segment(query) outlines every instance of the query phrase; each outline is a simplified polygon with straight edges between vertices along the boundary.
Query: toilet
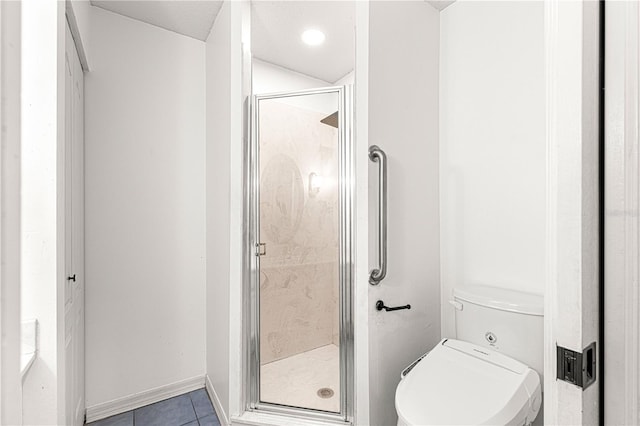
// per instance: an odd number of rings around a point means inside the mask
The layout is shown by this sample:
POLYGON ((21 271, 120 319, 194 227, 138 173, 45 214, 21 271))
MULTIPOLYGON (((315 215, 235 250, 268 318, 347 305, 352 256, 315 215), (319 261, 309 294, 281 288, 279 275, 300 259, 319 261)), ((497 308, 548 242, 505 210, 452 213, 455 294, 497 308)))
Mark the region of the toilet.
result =
POLYGON ((398 426, 457 425, 531 425, 540 412, 542 400, 543 344, 543 296, 493 287, 477 285, 458 288, 454 290, 451 304, 455 310, 456 328, 456 339, 442 339, 432 350, 415 361, 402 371, 401 380, 396 390, 395 404, 398 417, 398 426))

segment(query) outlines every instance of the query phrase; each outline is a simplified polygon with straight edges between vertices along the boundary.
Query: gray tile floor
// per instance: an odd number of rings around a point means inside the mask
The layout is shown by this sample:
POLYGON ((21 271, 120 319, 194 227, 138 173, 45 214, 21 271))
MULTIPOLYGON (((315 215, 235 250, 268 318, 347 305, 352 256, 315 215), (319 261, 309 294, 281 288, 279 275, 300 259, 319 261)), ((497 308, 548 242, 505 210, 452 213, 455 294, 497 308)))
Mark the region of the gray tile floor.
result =
POLYGON ((87 426, 221 426, 205 388, 181 395, 130 411, 94 422, 88 424, 87 426))

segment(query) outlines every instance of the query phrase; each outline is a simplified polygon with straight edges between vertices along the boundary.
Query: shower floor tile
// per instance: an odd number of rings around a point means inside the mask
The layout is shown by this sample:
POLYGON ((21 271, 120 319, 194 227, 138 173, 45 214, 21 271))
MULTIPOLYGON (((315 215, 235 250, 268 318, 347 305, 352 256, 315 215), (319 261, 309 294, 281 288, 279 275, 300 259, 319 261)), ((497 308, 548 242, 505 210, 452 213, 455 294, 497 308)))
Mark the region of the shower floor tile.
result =
POLYGON ((299 407, 309 408, 326 411, 339 412, 340 408, 340 383, 339 350, 338 346, 332 344, 263 365, 261 369, 261 401, 278 404, 299 407), (335 393, 329 398, 321 398, 318 394, 318 389, 329 388, 335 393))

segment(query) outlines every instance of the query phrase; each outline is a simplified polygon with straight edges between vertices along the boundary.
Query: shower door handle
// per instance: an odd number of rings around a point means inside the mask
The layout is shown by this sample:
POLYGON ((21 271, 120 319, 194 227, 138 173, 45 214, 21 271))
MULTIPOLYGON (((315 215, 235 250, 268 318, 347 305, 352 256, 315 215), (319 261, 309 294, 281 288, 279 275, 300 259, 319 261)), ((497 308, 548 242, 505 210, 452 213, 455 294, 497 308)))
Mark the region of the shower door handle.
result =
POLYGON ((379 266, 370 271, 369 282, 372 285, 377 285, 385 278, 387 271, 387 157, 383 150, 374 145, 369 148, 369 160, 379 163, 379 170, 378 175, 379 179, 378 196, 378 236, 377 245, 379 266))
POLYGON ((256 243, 256 256, 262 256, 266 255, 266 243, 256 243))

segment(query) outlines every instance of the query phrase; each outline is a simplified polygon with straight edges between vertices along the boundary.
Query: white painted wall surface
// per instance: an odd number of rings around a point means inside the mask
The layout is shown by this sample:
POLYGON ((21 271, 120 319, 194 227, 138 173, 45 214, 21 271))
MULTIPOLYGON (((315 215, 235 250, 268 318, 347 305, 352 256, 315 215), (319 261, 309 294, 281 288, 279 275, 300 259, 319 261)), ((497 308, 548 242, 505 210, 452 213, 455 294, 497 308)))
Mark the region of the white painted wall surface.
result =
POLYGON ((370 2, 355 2, 356 24, 355 32, 356 52, 354 76, 354 132, 355 194, 354 205, 356 218, 354 226, 355 236, 354 246, 356 254, 354 261, 354 357, 355 361, 354 398, 354 425, 370 425, 370 395, 378 391, 370 388, 369 315, 370 311, 369 286, 368 280, 369 272, 369 184, 368 166, 369 124, 369 50, 370 2))
POLYGON ((252 88, 254 94, 265 94, 277 92, 302 90, 306 89, 333 86, 330 82, 322 80, 284 68, 280 66, 263 61, 255 57, 252 61, 252 88))
POLYGON ((20 157, 21 141, 21 4, 17 2, 1 2, 0 7, 0 94, 1 101, 0 116, 0 327, 0 424, 13 425, 22 424, 22 385, 20 373, 21 361, 20 270, 21 216, 21 161, 20 157))
POLYGON ((355 82, 355 70, 353 70, 340 79, 332 84, 338 86, 343 85, 354 84, 355 82))
MULTIPOLYGON (((380 146, 388 155, 388 274, 379 286, 369 288, 370 425, 393 425, 396 421, 394 397, 401 370, 436 344, 440 337, 440 310, 438 176, 438 65, 439 13, 426 2, 394 2, 370 2, 369 41, 369 129, 369 144, 380 146), (411 304, 412 309, 394 312, 377 312, 373 306, 379 298, 389 306, 411 304)), ((369 162, 370 231, 369 236, 370 269, 375 263, 377 234, 375 230, 377 206, 378 163, 369 162)), ((359 280, 369 279, 360 275, 359 280)))
POLYGON ((542 294, 545 286, 546 154, 545 139, 544 19, 542 2, 455 2, 440 13, 440 191, 442 294, 442 337, 455 337, 454 311, 448 303, 454 287, 471 284, 483 284, 542 294))
POLYGON ((249 67, 246 63, 250 44, 248 1, 224 2, 206 43, 207 119, 206 147, 207 225, 207 298, 206 339, 208 388, 223 426, 240 415, 244 409, 242 401, 244 381, 243 368, 245 343, 242 338, 243 322, 243 261, 244 257, 243 238, 244 227, 243 198, 243 132, 243 111, 250 87, 249 67))
MULTIPOLYGON (((230 217, 230 125, 231 116, 230 101, 231 57, 230 22, 230 4, 225 1, 216 19, 206 43, 206 215, 206 241, 207 253, 206 296, 206 372, 215 392, 216 406, 222 409, 221 418, 229 418, 229 364, 230 310, 229 291, 230 237, 229 231, 230 217)), ((240 322, 239 314, 233 317, 240 322)))
MULTIPOLYGON (((334 86, 334 84, 309 76, 266 62, 254 58, 252 61, 252 87, 254 95, 259 95, 283 92, 290 92, 334 86)), ((336 105, 333 98, 326 96, 304 96, 302 97, 295 97, 283 98, 279 101, 293 106, 325 113, 328 115, 336 111, 336 105)))
POLYGON ((67 10, 67 14, 69 14, 68 10, 71 8, 75 22, 73 23, 69 20, 71 27, 73 33, 74 30, 73 25, 77 26, 77 34, 80 38, 80 44, 76 39, 76 46, 80 46, 79 54, 83 67, 91 69, 91 56, 90 51, 91 39, 90 41, 92 24, 91 20, 93 7, 90 2, 90 0, 70 0, 66 2, 67 10))
POLYGON ((23 382, 23 423, 29 425, 64 423, 64 386, 61 352, 63 348, 60 330, 62 323, 60 317, 64 276, 64 245, 63 160, 64 122, 64 63, 65 33, 64 2, 22 1, 22 138, 21 263, 21 314, 24 319, 37 319, 39 324, 38 355, 23 382))
POLYGON ((92 71, 86 78, 86 398, 88 407, 195 377, 204 377, 205 370, 205 43, 97 8, 92 9, 92 71))
POLYGON ((229 354, 229 417, 237 417, 244 409, 243 392, 245 388, 243 370, 243 358, 246 352, 242 331, 243 324, 241 320, 244 307, 243 301, 244 269, 244 252, 243 240, 248 228, 245 223, 243 187, 244 167, 243 152, 248 136, 245 132, 244 114, 250 94, 251 83, 248 74, 244 71, 250 69, 251 36, 250 31, 250 4, 248 0, 230 2, 230 95, 230 191, 229 250, 230 254, 229 269, 229 303, 230 309, 229 354))

